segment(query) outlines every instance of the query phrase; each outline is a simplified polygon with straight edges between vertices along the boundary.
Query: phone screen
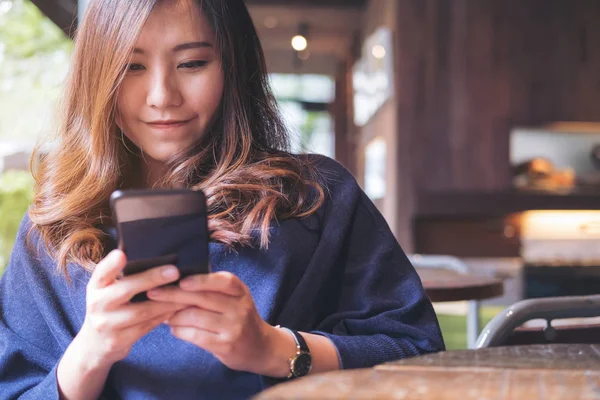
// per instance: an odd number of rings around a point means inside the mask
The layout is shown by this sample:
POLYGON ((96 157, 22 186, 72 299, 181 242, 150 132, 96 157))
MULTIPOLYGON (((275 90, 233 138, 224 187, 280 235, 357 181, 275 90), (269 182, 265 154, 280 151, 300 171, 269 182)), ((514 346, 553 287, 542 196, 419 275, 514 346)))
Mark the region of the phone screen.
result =
MULTIPOLYGON (((119 247, 127 255, 127 263, 123 271, 124 275, 136 274, 154 267, 172 264, 179 269, 181 278, 197 274, 210 273, 208 248, 209 236, 206 209, 206 200, 203 192, 186 189, 169 190, 116 190, 111 196, 110 202, 117 227, 119 247)), ((145 293, 140 293, 131 301, 142 301, 146 299, 145 293)))
POLYGON ((208 237, 206 216, 202 214, 190 214, 186 215, 172 216, 157 218, 136 220, 120 223, 120 231, 121 239, 125 246, 125 250, 128 260, 128 265, 125 272, 129 274, 139 272, 153 266, 168 264, 174 264, 179 268, 181 277, 202 273, 208 273, 208 237))

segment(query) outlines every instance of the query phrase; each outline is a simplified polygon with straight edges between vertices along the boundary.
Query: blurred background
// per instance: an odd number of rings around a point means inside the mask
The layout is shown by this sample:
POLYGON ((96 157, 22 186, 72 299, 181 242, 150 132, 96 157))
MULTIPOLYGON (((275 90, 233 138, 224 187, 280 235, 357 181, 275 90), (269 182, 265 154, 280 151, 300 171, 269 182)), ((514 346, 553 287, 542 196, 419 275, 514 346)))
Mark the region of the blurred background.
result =
MULTIPOLYGON (((600 293, 600 23, 600 0, 246 0, 265 51, 273 87, 290 131, 295 152, 317 152, 336 159, 350 170, 386 219, 405 251, 410 254, 455 256, 467 265, 470 274, 502 278, 505 295, 483 302, 481 317, 484 322, 505 306, 523 298, 600 293)), ((88 2, 81 0, 0 0, 0 270, 7 262, 18 224, 30 201, 32 180, 28 171, 29 154, 36 140, 49 132, 57 96, 67 70, 78 19, 88 2)), ((465 303, 435 304, 450 348, 464 347, 465 303)))

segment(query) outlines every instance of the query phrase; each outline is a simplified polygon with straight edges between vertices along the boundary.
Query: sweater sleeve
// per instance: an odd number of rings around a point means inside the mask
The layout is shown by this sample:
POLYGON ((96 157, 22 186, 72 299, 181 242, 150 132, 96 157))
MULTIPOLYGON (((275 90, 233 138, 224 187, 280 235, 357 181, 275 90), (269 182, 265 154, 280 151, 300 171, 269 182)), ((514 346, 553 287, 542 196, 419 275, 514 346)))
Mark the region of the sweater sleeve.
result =
POLYGON ((346 256, 339 260, 341 279, 334 310, 322 320, 313 332, 328 337, 336 346, 342 368, 363 368, 398 359, 444 350, 444 343, 434 309, 424 291, 420 278, 395 239, 383 217, 364 193, 361 193, 344 248, 346 256))
MULTIPOLYGON (((45 297, 44 293, 32 293, 31 272, 36 269, 42 270, 41 261, 33 256, 27 247, 26 241, 28 225, 26 217, 22 224, 7 268, 0 282, 0 391, 3 399, 59 399, 56 375, 56 366, 62 353, 53 334, 36 300, 45 297)), ((37 285, 39 291, 44 285, 37 285)))
POLYGON ((301 282, 289 302, 290 306, 282 315, 282 325, 297 323, 295 327, 300 330, 305 326, 313 326, 309 332, 326 336, 333 342, 337 349, 342 368, 363 368, 398 359, 444 350, 444 344, 438 321, 431 303, 424 291, 421 280, 397 241, 384 218, 360 187, 352 175, 334 160, 322 159, 318 165, 328 178, 328 196, 320 214, 320 240, 301 282), (291 315, 302 313, 295 307, 299 304, 313 310, 306 320, 294 320, 291 315))

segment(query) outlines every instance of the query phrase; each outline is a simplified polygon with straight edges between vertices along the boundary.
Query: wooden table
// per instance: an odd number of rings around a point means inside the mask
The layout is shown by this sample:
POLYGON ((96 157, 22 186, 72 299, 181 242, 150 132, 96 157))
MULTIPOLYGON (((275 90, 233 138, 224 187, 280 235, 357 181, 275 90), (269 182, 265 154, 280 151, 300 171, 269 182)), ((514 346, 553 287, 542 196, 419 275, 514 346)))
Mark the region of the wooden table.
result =
POLYGON ((600 344, 540 344, 532 345, 482 348, 475 350, 461 350, 442 352, 385 363, 375 367, 377 369, 387 370, 444 369, 467 369, 471 370, 494 369, 558 370, 575 370, 590 371, 595 370, 600 371, 600 344))
POLYGON ((471 300, 481 300, 500 296, 504 293, 503 280, 499 278, 474 275, 470 274, 463 274, 449 270, 434 268, 415 268, 422 281, 425 291, 432 302, 441 302, 471 300))
POLYGON ((375 368, 341 371, 313 375, 278 385, 259 394, 254 398, 260 400, 275 399, 401 399, 405 400, 422 399, 458 400, 503 399, 549 400, 600 399, 600 345, 541 345, 506 348, 495 348, 447 352, 385 364, 375 368))
POLYGON ((440 268, 415 268, 420 277, 426 293, 432 302, 465 301, 469 301, 467 315, 467 343, 469 348, 474 348, 478 336, 480 331, 479 320, 479 313, 480 309, 478 300, 486 299, 501 296, 504 291, 504 284, 502 279, 493 277, 482 276, 464 273, 460 273, 452 270, 440 268))

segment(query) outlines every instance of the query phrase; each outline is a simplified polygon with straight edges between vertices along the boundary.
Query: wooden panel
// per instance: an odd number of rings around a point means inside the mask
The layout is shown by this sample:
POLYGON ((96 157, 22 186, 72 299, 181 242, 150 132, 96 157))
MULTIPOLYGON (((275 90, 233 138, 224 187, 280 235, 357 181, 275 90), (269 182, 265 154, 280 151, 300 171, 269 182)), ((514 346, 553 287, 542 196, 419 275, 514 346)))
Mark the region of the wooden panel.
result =
POLYGON ((493 9, 494 1, 470 1, 466 0, 452 1, 438 0, 429 2, 432 15, 430 28, 434 41, 430 43, 429 56, 425 61, 431 74, 426 79, 427 95, 425 132, 418 134, 426 139, 417 146, 417 152, 421 157, 422 170, 419 177, 419 190, 424 191, 449 189, 456 190, 476 189, 481 190, 495 190, 507 188, 510 184, 510 170, 508 156, 508 139, 509 125, 507 111, 509 79, 505 64, 499 61, 494 52, 498 38, 494 29, 493 9))
MULTIPOLYGON (((520 126, 537 126, 555 121, 600 121, 600 23, 600 1, 594 0, 403 0, 398 2, 395 38, 398 127, 398 168, 401 181, 396 195, 399 205, 397 226, 400 231, 408 230, 424 198, 440 192, 460 192, 483 193, 492 198, 499 193, 508 193, 512 186, 509 146, 510 130, 520 126)), ((543 206, 544 197, 539 196, 540 203, 536 206, 534 197, 528 198, 532 210, 543 206)), ((487 208, 480 203, 476 209, 487 208)))
POLYGON ((423 254, 440 254, 453 255, 459 257, 516 257, 520 256, 519 226, 514 222, 503 218, 418 218, 415 222, 415 252, 423 254))
POLYGON ((343 165, 356 176, 357 172, 356 167, 356 156, 355 152, 352 128, 352 98, 353 94, 351 70, 351 63, 340 63, 336 77, 335 99, 333 106, 333 112, 335 135, 335 159, 343 165))
POLYGON ((397 150, 396 164, 398 180, 397 189, 395 196, 397 203, 397 215, 396 228, 403 247, 407 252, 412 252, 414 248, 414 241, 412 229, 412 220, 416 206, 416 195, 420 169, 419 163, 423 162, 416 153, 419 136, 423 130, 421 126, 424 112, 424 79, 422 55, 424 50, 423 38, 424 10, 425 1, 420 0, 411 2, 401 1, 397 2, 396 26, 394 30, 394 48, 395 88, 397 135, 397 150))
POLYGON ((402 0, 398 6, 398 42, 396 46, 399 56, 396 78, 400 81, 398 105, 400 121, 399 137, 410 135, 412 140, 402 140, 399 146, 408 152, 416 170, 413 176, 418 191, 448 190, 504 190, 511 186, 511 174, 509 162, 509 132, 517 125, 534 125, 557 121, 600 121, 600 81, 600 26, 600 2, 592 0, 574 1, 564 0, 424 0, 419 2, 402 0))
POLYGON ((600 191, 595 190, 587 191, 574 191, 568 194, 539 192, 535 191, 523 191, 479 192, 475 191, 461 192, 456 191, 424 193, 420 195, 418 206, 415 214, 420 217, 484 217, 505 216, 509 214, 532 210, 600 210, 600 191))

